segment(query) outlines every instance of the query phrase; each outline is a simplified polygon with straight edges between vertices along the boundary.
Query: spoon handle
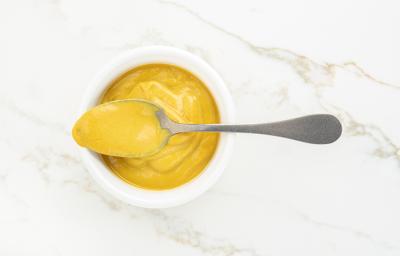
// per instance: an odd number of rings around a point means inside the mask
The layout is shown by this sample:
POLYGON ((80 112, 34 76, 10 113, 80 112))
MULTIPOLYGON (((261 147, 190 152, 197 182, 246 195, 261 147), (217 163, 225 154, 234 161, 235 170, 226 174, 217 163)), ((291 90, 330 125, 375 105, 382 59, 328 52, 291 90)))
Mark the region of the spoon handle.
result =
POLYGON ((247 133, 263 134, 268 135, 283 137, 299 141, 315 144, 328 144, 337 140, 340 136, 342 132, 342 126, 338 119, 332 115, 324 114, 316 114, 278 122, 261 124, 223 125, 225 124, 175 124, 174 133, 189 132, 224 132, 247 133))

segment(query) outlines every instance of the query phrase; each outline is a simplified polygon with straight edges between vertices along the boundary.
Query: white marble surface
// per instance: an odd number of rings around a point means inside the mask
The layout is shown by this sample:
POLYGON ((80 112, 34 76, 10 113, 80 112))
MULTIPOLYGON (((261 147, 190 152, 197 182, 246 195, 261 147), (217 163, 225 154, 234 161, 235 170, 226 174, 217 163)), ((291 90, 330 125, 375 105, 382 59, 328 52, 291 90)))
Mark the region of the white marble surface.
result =
POLYGON ((132 1, 2 0, 0 4, 0 154, 0 255, 175 255, 247 256, 308 255, 400 255, 400 46, 398 1, 176 1, 132 1), (77 149, 70 136, 70 130, 82 93, 95 72, 117 54, 134 47, 154 44, 169 45, 188 50, 202 57, 222 75, 234 97, 239 122, 271 121, 313 113, 331 113, 339 116, 345 127, 343 138, 335 144, 319 147, 275 138, 246 135, 238 135, 234 154, 228 168, 216 186, 195 201, 180 207, 164 210, 146 210, 126 205, 109 196, 95 184, 80 161, 77 149))

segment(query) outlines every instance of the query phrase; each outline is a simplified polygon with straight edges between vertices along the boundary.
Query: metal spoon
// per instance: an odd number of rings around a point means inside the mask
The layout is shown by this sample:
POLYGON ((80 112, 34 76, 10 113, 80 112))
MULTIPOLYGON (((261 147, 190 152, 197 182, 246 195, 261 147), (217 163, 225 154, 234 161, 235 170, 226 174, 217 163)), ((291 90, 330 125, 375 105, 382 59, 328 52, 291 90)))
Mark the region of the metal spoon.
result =
MULTIPOLYGON (((142 104, 149 105, 150 112, 154 113, 154 118, 158 119, 161 128, 166 131, 160 141, 160 145, 152 143, 153 135, 141 137, 135 136, 132 137, 130 143, 146 143, 146 152, 136 150, 129 153, 124 145, 121 149, 121 141, 125 141, 125 134, 130 132, 117 126, 122 123, 121 118, 125 119, 124 115, 116 115, 114 119, 101 120, 97 120, 101 127, 97 135, 96 140, 81 140, 91 132, 90 125, 84 122, 87 119, 81 119, 76 123, 83 122, 83 128, 78 125, 77 131, 75 131, 76 137, 81 139, 80 145, 84 146, 98 153, 121 157, 142 157, 154 154, 161 150, 168 142, 169 138, 175 134, 187 132, 224 132, 247 133, 252 133, 269 135, 283 137, 304 142, 316 144, 327 144, 336 141, 340 136, 342 131, 342 127, 338 119, 332 115, 324 114, 311 115, 278 122, 259 124, 242 124, 238 125, 216 124, 185 124, 174 122, 167 116, 162 108, 148 101, 136 99, 130 99, 126 100, 119 100, 106 103, 97 106, 90 111, 100 111, 103 115, 94 115, 94 118, 107 118, 107 110, 110 115, 115 115, 115 112, 125 104, 142 104), (98 142, 103 136, 108 138, 108 130, 121 131, 121 138, 115 137, 106 148, 105 152, 98 142), (140 138, 139 142, 134 140, 140 138), (148 143, 144 140, 149 139, 148 143), (109 107, 113 105, 113 109, 109 107)), ((130 115, 130 113, 125 114, 130 115)), ((161 135, 161 133, 156 134, 161 135)))
POLYGON ((215 124, 187 124, 177 123, 168 118, 168 117, 161 108, 156 113, 162 128, 167 129, 172 135, 185 132, 224 132, 249 133, 269 135, 282 137, 313 144, 328 144, 334 142, 341 136, 342 128, 340 121, 335 116, 327 114, 318 114, 305 116, 278 122, 258 124, 243 124, 237 125, 215 124))

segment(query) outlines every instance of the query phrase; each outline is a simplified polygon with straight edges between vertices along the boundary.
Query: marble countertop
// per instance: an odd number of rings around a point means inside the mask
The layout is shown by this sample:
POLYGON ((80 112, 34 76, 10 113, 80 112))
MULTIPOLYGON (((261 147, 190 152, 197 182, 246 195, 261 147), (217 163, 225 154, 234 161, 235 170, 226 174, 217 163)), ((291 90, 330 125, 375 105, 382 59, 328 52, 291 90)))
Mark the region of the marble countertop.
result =
POLYGON ((400 255, 400 137, 399 6, 398 1, 177 1, 127 1, 8 0, 0 2, 0 114, 1 118, 0 133, 0 255, 174 255, 247 256, 308 255, 400 255), (94 74, 113 57, 128 49, 153 44, 175 46, 189 51, 203 58, 221 74, 234 98, 238 122, 272 121, 314 113, 330 113, 338 116, 345 126, 342 140, 328 146, 315 146, 277 138, 246 135, 237 136, 234 154, 224 175, 212 189, 197 199, 183 206, 162 210, 148 210, 129 206, 116 200, 103 191, 91 178, 81 162, 77 148, 70 136, 70 130, 83 92, 94 74))

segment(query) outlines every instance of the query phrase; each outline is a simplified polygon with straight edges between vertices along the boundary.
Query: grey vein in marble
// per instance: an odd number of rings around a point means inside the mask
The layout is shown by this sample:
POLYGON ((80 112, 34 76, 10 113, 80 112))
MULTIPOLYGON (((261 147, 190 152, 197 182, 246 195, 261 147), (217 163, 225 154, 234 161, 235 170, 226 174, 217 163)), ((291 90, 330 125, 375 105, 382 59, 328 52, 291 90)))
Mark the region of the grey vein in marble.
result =
POLYGON ((59 123, 50 122, 41 118, 34 114, 23 109, 19 107, 15 104, 10 102, 2 101, 1 103, 0 101, 0 106, 3 106, 3 108, 15 114, 15 115, 27 120, 34 124, 38 126, 42 126, 53 130, 64 134, 65 135, 69 135, 69 134, 65 129, 63 125, 59 123))
POLYGON ((180 218, 170 216, 159 210, 147 210, 148 213, 162 221, 156 227, 157 233, 162 236, 182 245, 190 247, 199 251, 204 254, 216 256, 258 256, 265 255, 258 252, 252 248, 239 247, 228 241, 211 237, 195 229, 190 223, 186 222, 180 218))
MULTIPOLYGON (((277 200, 274 200, 270 202, 281 208, 289 213, 293 214, 305 222, 321 229, 326 229, 330 231, 337 231, 352 235, 352 236, 363 239, 385 249, 390 250, 400 250, 400 246, 395 245, 391 243, 377 239, 371 234, 365 231, 353 227, 341 226, 318 220, 292 206, 277 200)), ((262 202, 266 199, 259 195, 251 195, 239 193, 225 192, 212 189, 209 194, 226 197, 227 196, 231 197, 235 199, 241 198, 245 200, 251 200, 257 203, 262 202)))
POLYGON ((245 45, 255 53, 273 58, 288 63, 305 82, 314 84, 315 85, 329 85, 330 83, 316 81, 306 73, 314 69, 318 69, 327 75, 334 77, 334 67, 343 68, 347 66, 352 66, 357 69, 355 74, 360 74, 376 83, 400 89, 400 86, 384 82, 375 78, 364 70, 354 62, 347 62, 343 64, 337 64, 329 63, 321 64, 307 57, 287 49, 276 47, 264 47, 256 45, 239 35, 226 30, 214 23, 206 19, 202 16, 184 5, 175 2, 162 0, 157 0, 158 3, 170 5, 182 9, 202 22, 219 31, 231 37, 236 39, 245 45))
POLYGON ((369 124, 363 124, 357 121, 348 113, 344 110, 336 106, 331 106, 329 107, 335 109, 335 114, 339 117, 346 128, 346 133, 350 136, 364 136, 370 138, 378 147, 371 153, 376 157, 383 159, 391 158, 395 159, 400 167, 400 147, 395 144, 378 126, 369 124))
POLYGON ((386 86, 396 89, 400 89, 400 86, 383 81, 374 77, 367 72, 361 67, 356 63, 352 61, 348 61, 340 65, 335 65, 338 67, 346 69, 346 68, 350 68, 354 70, 355 72, 352 73, 356 74, 356 72, 358 72, 360 76, 368 78, 368 79, 373 81, 376 83, 386 86))
POLYGON ((359 238, 365 239, 366 240, 376 245, 384 248, 388 250, 400 250, 400 247, 394 245, 384 241, 379 241, 376 239, 371 235, 370 234, 351 227, 341 226, 335 225, 328 223, 320 221, 314 219, 310 216, 302 212, 295 210, 294 212, 302 219, 305 221, 322 229, 323 228, 340 231, 340 232, 349 233, 359 238))
POLYGON ((36 172, 37 170, 47 185, 51 182, 51 176, 49 172, 50 168, 56 166, 62 167, 69 166, 80 167, 83 171, 83 166, 78 158, 67 153, 61 151, 57 151, 52 148, 35 147, 34 150, 28 152, 20 157, 21 162, 30 163, 34 165, 36 172))
POLYGON ((92 194, 98 198, 99 198, 101 202, 105 204, 110 210, 114 211, 118 211, 122 209, 122 205, 118 201, 113 198, 108 197, 108 195, 106 195, 101 191, 95 188, 93 182, 87 178, 86 177, 86 181, 84 182, 73 180, 65 180, 61 183, 65 186, 69 185, 73 185, 83 190, 84 192, 92 194))

